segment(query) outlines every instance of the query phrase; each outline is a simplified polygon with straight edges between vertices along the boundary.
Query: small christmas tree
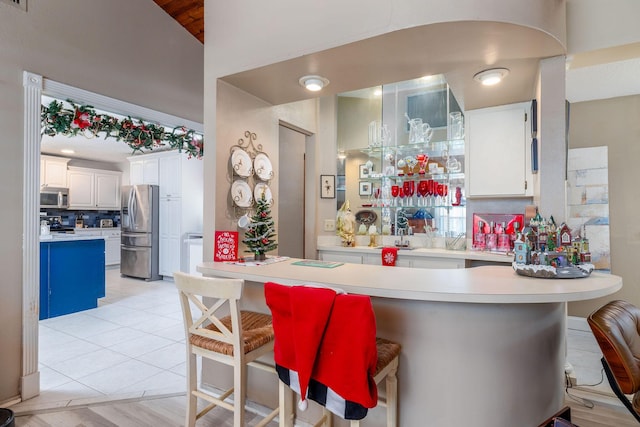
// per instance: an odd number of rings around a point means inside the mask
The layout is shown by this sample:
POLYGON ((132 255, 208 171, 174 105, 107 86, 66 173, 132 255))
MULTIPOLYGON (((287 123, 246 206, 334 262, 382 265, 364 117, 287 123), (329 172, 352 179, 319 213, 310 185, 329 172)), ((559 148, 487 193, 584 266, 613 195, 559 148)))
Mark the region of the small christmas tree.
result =
POLYGON ((254 253, 255 260, 263 260, 266 258, 265 253, 277 248, 277 243, 274 237, 276 236, 275 229, 268 202, 263 194, 261 198, 257 201, 257 208, 256 212, 252 217, 252 221, 244 235, 242 242, 249 248, 244 252, 249 252, 254 253))

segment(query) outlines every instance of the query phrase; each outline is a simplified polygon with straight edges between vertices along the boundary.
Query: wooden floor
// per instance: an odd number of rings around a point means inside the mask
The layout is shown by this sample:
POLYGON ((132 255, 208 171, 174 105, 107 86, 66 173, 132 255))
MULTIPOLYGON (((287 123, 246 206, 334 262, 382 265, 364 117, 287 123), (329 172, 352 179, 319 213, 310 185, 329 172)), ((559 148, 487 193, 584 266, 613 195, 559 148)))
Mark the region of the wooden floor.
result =
MULTIPOLYGON (((50 411, 28 415, 20 415, 16 417, 16 427, 51 427, 55 426, 76 427, 167 427, 183 426, 184 421, 185 396, 154 398, 129 402, 98 404, 75 409, 50 411)), ((580 427, 638 427, 638 423, 625 411, 597 405, 594 409, 589 409, 574 401, 569 400, 565 403, 571 407, 572 417, 572 422, 580 427)), ((217 408, 207 414, 197 425, 201 426, 232 427, 232 417, 229 411, 217 408)), ((247 426, 254 426, 262 418, 248 412, 247 417, 247 426)), ((275 427, 277 423, 273 422, 268 425, 275 427)))
MULTIPOLYGON (((169 427, 184 426, 185 406, 186 399, 183 395, 177 397, 153 398, 128 402, 96 404, 75 409, 50 411, 28 415, 17 415, 15 421, 16 427, 169 427)), ((231 412, 220 408, 215 408, 198 421, 197 426, 233 427, 233 417, 231 412)), ((247 412, 245 421, 247 426, 254 426, 263 419, 260 416, 247 412)), ((267 427, 277 427, 277 422, 271 422, 267 427)))

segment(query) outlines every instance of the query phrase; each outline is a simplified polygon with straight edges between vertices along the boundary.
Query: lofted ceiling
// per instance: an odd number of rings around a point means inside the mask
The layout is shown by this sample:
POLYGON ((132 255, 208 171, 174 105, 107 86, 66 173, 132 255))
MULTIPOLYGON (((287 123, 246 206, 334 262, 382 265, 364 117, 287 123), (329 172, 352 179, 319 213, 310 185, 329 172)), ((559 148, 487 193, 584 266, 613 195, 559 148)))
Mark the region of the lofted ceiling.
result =
POLYGON ((155 0, 153 1, 172 17, 190 33, 198 39, 202 43, 204 43, 204 0, 155 0))

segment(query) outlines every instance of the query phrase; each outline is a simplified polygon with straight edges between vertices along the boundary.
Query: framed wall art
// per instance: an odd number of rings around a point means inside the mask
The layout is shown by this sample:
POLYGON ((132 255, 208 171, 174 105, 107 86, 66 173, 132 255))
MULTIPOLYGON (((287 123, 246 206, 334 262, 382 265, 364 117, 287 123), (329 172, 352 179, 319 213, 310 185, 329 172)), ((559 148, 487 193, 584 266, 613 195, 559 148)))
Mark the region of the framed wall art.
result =
POLYGON ((367 181, 360 181, 359 184, 359 195, 362 196, 368 196, 372 195, 372 183, 367 181))
POLYGON ((320 175, 321 198, 326 199, 332 199, 336 197, 336 188, 335 175, 320 175))
POLYGON ((371 176, 370 175, 371 170, 367 164, 361 164, 359 167, 359 178, 362 179, 367 179, 371 176))

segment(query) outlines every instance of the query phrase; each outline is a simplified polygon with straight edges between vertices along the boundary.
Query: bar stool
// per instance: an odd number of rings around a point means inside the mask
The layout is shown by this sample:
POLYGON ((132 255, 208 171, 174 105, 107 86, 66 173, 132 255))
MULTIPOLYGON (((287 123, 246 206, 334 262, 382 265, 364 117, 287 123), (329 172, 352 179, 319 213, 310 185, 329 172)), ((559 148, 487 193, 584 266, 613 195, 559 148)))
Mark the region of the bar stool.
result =
MULTIPOLYGON (((252 366, 274 373, 274 368, 256 361, 260 357, 272 351, 275 343, 271 315, 239 310, 239 303, 245 281, 238 279, 222 279, 196 276, 178 272, 173 275, 178 290, 185 324, 187 359, 187 387, 188 397, 185 426, 193 427, 196 421, 216 406, 220 406, 234 413, 234 427, 244 427, 247 374, 247 365, 252 366), (197 356, 217 361, 233 367, 234 386, 217 397, 198 387, 197 382, 196 360, 197 356), (197 413, 197 397, 206 400, 210 404, 197 413), (221 318, 215 313, 228 308, 230 315, 221 318), (224 401, 231 394, 235 395, 233 404, 224 401), (192 313, 192 305, 200 311, 195 318, 192 313)), ((256 426, 264 426, 278 414, 280 408, 276 408, 256 426)))
POLYGON ((332 413, 349 420, 351 427, 359 427, 368 409, 380 404, 387 407, 387 427, 397 427, 397 373, 400 345, 385 339, 375 337, 375 319, 369 298, 355 295, 336 295, 331 289, 300 286, 289 287, 268 282, 265 286, 266 302, 272 312, 275 335, 274 359, 279 378, 280 427, 291 427, 296 414, 293 405, 294 392, 317 402, 323 407, 323 415, 313 426, 332 427, 332 413), (356 384, 353 388, 335 382, 334 370, 340 371, 338 377, 342 376, 343 360, 347 361, 346 369, 350 370, 349 362, 355 362, 356 370, 366 367, 366 372, 357 373, 348 380, 356 384), (386 397, 384 401, 378 399, 377 386, 385 380, 386 397), (338 330, 349 331, 359 330, 350 337, 338 332, 338 338, 332 334, 338 330), (370 394, 365 393, 372 384, 376 384, 370 394), (360 382, 360 390, 354 393, 360 382), (347 394, 358 399, 347 398, 347 394), (298 335, 303 335, 302 343, 298 335), (335 302, 330 299, 335 296, 335 302))

